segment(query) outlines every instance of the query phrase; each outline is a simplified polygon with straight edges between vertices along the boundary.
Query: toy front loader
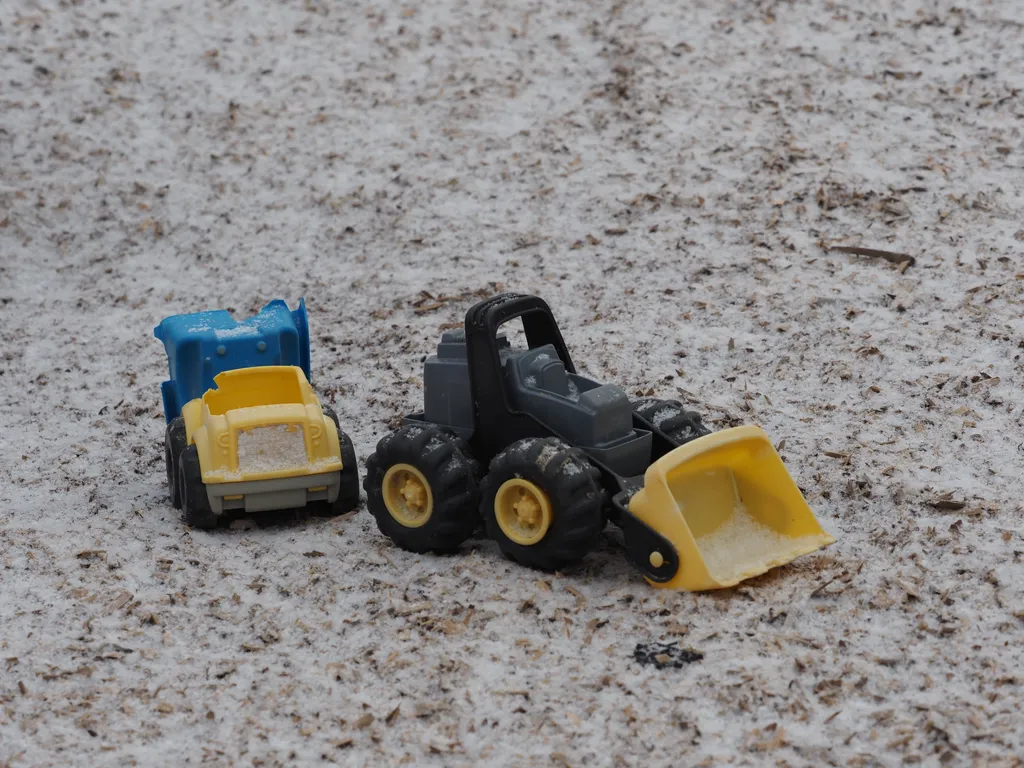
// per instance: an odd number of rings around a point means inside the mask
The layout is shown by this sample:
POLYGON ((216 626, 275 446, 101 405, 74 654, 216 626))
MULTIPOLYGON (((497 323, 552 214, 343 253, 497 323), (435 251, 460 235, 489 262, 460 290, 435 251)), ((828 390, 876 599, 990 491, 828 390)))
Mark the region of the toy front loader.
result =
POLYGON ((677 402, 647 399, 631 403, 623 389, 578 375, 548 305, 537 297, 505 293, 474 305, 466 314, 465 332, 445 332, 436 356, 426 359, 424 375, 424 412, 406 415, 403 427, 382 439, 367 464, 368 507, 382 531, 400 546, 414 551, 453 550, 472 533, 482 516, 487 531, 506 555, 525 565, 545 569, 563 568, 576 562, 595 546, 607 519, 623 531, 627 557, 653 585, 700 591, 730 586, 830 543, 764 432, 751 426, 711 433, 677 402), (528 345, 526 350, 512 348, 498 328, 520 318, 528 345))

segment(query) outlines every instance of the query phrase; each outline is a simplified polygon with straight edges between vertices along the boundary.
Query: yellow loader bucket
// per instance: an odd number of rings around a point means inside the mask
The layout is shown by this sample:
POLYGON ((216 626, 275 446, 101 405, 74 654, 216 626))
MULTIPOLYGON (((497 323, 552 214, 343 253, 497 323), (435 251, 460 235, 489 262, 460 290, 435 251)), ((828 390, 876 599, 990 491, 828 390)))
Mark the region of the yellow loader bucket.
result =
MULTIPOLYGON (((821 527, 764 431, 755 426, 742 426, 703 436, 671 451, 646 469, 644 487, 629 500, 629 511, 674 544, 680 559, 678 571, 670 581, 651 585, 694 591, 729 587, 832 543, 836 540, 821 527)), ((652 552, 652 563, 662 555, 652 552)))

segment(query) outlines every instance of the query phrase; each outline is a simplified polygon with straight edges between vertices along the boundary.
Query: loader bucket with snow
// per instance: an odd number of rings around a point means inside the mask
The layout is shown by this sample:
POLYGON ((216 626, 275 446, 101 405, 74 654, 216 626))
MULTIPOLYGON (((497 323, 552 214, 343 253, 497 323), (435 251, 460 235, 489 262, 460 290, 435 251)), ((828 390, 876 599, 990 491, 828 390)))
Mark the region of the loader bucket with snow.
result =
POLYGON ((629 511, 672 543, 679 557, 679 568, 670 580, 652 585, 694 591, 729 587, 830 544, 836 540, 821 527, 764 431, 754 426, 743 426, 714 433, 691 441, 668 453, 647 468, 643 488, 629 500, 629 511))

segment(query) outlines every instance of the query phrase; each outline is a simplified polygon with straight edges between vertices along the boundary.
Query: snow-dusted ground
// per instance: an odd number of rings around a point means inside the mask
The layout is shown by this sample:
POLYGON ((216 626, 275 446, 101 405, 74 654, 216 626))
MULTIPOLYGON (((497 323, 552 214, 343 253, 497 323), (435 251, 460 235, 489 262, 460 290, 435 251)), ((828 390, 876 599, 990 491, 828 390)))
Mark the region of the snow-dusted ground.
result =
POLYGON ((1024 320, 1024 176, 1024 6, 1014 0, 589 2, 467 0, 439 3, 8 0, 0 21, 0 766, 165 764, 714 765, 1021 764, 1024 609, 1024 320), (206 533, 188 530, 166 500, 159 390, 166 362, 151 329, 166 314, 225 306, 244 317, 275 296, 310 303, 315 387, 337 410, 363 460, 399 413, 418 405, 422 358, 475 300, 502 288, 539 293, 554 306, 574 355, 590 375, 699 406, 714 427, 751 422, 767 428, 836 545, 732 590, 699 595, 652 590, 621 559, 612 537, 577 570, 545 576, 505 562, 490 542, 471 542, 458 557, 411 556, 382 539, 369 515, 206 533), (632 660, 637 643, 672 640, 705 656, 681 669, 659 671, 632 660), (913 254, 914 267, 824 250, 835 243, 913 254))

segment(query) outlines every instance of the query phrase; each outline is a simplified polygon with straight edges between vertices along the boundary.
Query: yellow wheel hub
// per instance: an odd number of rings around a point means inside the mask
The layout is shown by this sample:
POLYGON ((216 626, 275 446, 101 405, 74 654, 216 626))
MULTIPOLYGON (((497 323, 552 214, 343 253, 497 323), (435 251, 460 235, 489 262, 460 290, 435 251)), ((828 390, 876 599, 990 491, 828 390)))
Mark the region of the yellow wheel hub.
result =
POLYGON ((513 478, 502 484, 496 494, 494 504, 496 520, 504 535, 516 544, 530 546, 539 543, 545 536, 553 520, 553 513, 549 499, 542 489, 532 482, 519 478, 513 478))
POLYGON ((385 474, 383 482, 383 494, 385 505, 392 517, 403 526, 411 528, 421 527, 429 521, 433 510, 433 499, 429 483, 421 471, 411 465, 402 463, 391 466, 385 474))

